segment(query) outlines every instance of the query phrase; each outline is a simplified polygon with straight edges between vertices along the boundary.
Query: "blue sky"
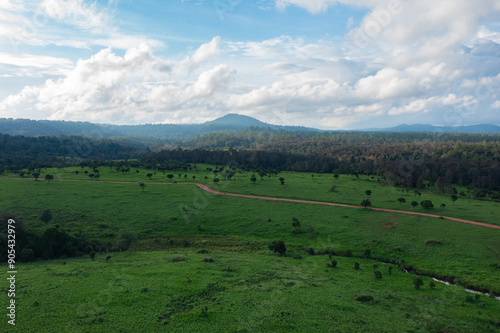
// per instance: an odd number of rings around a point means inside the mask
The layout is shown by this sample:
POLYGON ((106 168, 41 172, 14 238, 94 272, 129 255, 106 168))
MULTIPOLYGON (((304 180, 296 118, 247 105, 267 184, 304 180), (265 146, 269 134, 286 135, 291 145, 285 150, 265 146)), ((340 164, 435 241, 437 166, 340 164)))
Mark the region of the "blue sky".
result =
POLYGON ((423 123, 439 125, 500 124, 500 2, 491 0, 420 1, 398 0, 377 1, 373 0, 181 0, 157 1, 112 0, 106 1, 64 0, 17 1, 0 0, 0 117, 86 121, 121 124, 164 123, 200 123, 231 113, 245 114, 270 123, 336 129, 387 127, 405 123, 423 123))

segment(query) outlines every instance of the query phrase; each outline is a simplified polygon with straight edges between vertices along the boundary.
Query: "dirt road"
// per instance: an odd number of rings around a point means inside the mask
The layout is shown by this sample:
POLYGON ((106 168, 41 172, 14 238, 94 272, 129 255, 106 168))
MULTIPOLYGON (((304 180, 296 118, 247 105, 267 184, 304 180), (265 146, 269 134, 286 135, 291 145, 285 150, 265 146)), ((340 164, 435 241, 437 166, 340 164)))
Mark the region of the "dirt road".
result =
MULTIPOLYGON (((201 189, 215 195, 221 195, 241 198, 274 201, 278 201, 307 204, 312 204, 343 207, 359 209, 369 209, 375 211, 389 212, 394 213, 410 215, 430 217, 433 218, 443 218, 447 220, 478 226, 494 229, 500 229, 500 226, 479 222, 462 219, 431 214, 407 211, 394 210, 390 209, 369 207, 371 208, 365 208, 361 206, 324 202, 294 199, 258 196, 221 192, 213 189, 204 184, 192 182, 166 183, 168 182, 144 182, 148 184, 179 185, 184 184, 195 185, 201 189)), ((104 183, 127 184, 136 184, 139 182, 121 181, 96 181, 88 180, 66 179, 55 179, 55 181, 66 181, 87 182, 104 183)), ((6 179, 15 179, 34 180, 30 178, 3 178, 6 179)))

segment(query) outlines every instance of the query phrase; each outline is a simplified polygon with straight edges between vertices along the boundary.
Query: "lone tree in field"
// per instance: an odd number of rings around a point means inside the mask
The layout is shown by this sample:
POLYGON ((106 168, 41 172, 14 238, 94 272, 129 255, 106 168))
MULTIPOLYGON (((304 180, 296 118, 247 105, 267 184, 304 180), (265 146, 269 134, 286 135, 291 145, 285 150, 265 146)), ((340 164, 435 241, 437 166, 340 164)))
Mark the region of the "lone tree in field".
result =
POLYGON ((423 287, 423 282, 422 278, 418 277, 414 278, 413 277, 413 282, 415 289, 417 289, 418 290, 422 285, 423 287))
POLYGON ((39 176, 40 176, 40 173, 39 172, 36 172, 32 173, 32 175, 35 179, 35 181, 37 181, 39 176))
POLYGON ((420 205, 425 209, 430 209, 434 207, 432 201, 428 200, 425 200, 420 203, 420 205))
POLYGON ((274 241, 269 245, 269 249, 272 251, 281 255, 285 254, 287 250, 285 245, 283 241, 274 241))
POLYGON ((45 180, 47 180, 50 184, 50 181, 54 179, 53 175, 48 174, 45 176, 45 180))
POLYGON ((459 200, 458 199, 458 196, 456 194, 452 194, 451 196, 451 200, 452 200, 454 206, 455 201, 459 200))
POLYGON ((215 183, 217 183, 221 180, 218 178, 214 178, 213 181, 215 183))
POLYGON ((256 180, 257 180, 255 175, 253 173, 250 179, 254 184, 256 180))
POLYGON ((144 188, 146 187, 146 184, 142 182, 139 182, 139 185, 144 192, 144 188))
POLYGON ((283 184, 284 186, 285 180, 283 177, 280 177, 279 180, 282 186, 283 184))
POLYGON ((336 180, 340 177, 339 176, 338 174, 334 174, 333 176, 336 180))
POLYGON ((416 201, 412 201, 411 204, 412 207, 414 208, 418 206, 418 202, 416 201))
POLYGON ((166 177, 170 180, 172 180, 173 177, 174 179, 174 175, 172 174, 168 174, 166 177))
POLYGON ((366 199, 362 201, 361 204, 363 206, 366 208, 371 207, 371 201, 368 199, 366 199))
POLYGON ((365 193, 369 198, 372 193, 372 191, 370 190, 366 190, 365 193))
POLYGON ((151 181, 151 179, 153 175, 153 173, 149 173, 146 175, 151 181))
POLYGON ((397 199, 400 204, 401 206, 401 204, 406 202, 405 198, 399 198, 397 199))
POLYGON ((52 220, 52 215, 50 210, 48 209, 47 209, 43 211, 41 217, 40 215, 40 220, 46 224, 52 220))
POLYGON ((299 220, 298 219, 294 217, 292 220, 292 227, 295 229, 292 232, 292 234, 297 235, 302 233, 302 230, 300 228, 301 224, 299 220))

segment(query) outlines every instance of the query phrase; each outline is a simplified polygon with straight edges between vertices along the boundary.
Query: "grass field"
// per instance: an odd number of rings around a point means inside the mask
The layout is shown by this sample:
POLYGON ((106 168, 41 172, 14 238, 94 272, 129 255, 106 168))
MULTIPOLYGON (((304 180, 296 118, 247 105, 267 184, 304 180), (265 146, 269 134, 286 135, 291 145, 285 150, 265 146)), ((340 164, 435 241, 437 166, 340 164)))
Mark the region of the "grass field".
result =
POLYGON ((424 277, 424 285, 418 290, 413 289, 412 276, 395 269, 389 276, 387 265, 378 265, 384 276, 380 280, 374 279, 373 261, 340 257, 336 268, 326 267, 328 257, 314 256, 301 260, 273 255, 216 253, 199 254, 188 251, 181 252, 115 253, 107 262, 104 255, 98 255, 94 262, 86 258, 60 260, 19 265, 20 291, 17 297, 18 307, 17 331, 28 332, 267 332, 367 332, 498 332, 499 301, 482 296, 477 299, 459 288, 438 283, 435 289, 428 287, 430 279, 424 277), (371 296, 373 300, 357 301, 361 295, 371 296), (354 262, 359 262, 361 270, 354 270, 354 262), (214 262, 205 262, 204 258, 212 258, 214 262))
MULTIPOLYGON (((478 300, 461 288, 438 283, 435 290, 429 289, 430 278, 424 277, 424 286, 419 290, 413 289, 412 276, 395 267, 390 277, 384 260, 412 267, 424 275, 454 277, 456 282, 500 294, 500 230, 488 229, 435 218, 378 212, 367 210, 237 198, 212 195, 192 185, 174 184, 151 184, 145 176, 146 170, 124 174, 101 167, 99 182, 62 182, 57 179, 89 179, 82 174, 75 176, 70 169, 50 170, 56 180, 51 182, 0 178, 0 212, 10 212, 21 218, 32 231, 40 233, 48 227, 58 225, 70 234, 81 234, 87 239, 114 239, 121 230, 135 231, 139 236, 128 253, 101 253, 92 262, 89 257, 43 261, 19 265, 19 322, 34 323, 20 331, 30 331, 28 327, 44 327, 48 331, 100 332, 105 331, 218 331, 222 332, 293 331, 367 331, 500 332, 500 301, 483 296, 478 300), (272 255, 267 246, 272 240, 284 240, 290 253, 301 254, 302 260, 272 255), (310 247, 316 252, 331 249, 338 253, 352 252, 353 258, 334 256, 338 263, 338 268, 328 268, 329 255, 307 255, 310 247), (144 192, 137 184, 110 184, 100 180, 146 181, 144 192), (39 218, 44 209, 52 210, 53 220, 46 225, 39 218), (292 218, 300 220, 302 233, 293 236, 292 218), (374 296, 373 302, 358 302, 355 297, 366 294, 374 296), (384 277, 380 280, 374 279, 373 265, 377 265, 384 277), (176 262, 170 260, 180 254, 189 260, 176 262), (371 250, 371 259, 361 258, 366 250, 371 250), (203 262, 204 257, 214 257, 214 263, 203 262), (354 270, 354 262, 360 262, 362 270, 354 270), (199 249, 209 250, 209 254, 196 254, 199 249)), ((252 184, 249 180, 251 173, 236 174, 236 181, 221 181, 217 186, 221 191, 357 204, 366 197, 364 190, 372 190, 371 200, 376 207, 403 209, 395 199, 401 196, 413 201, 412 191, 408 195, 387 186, 343 175, 336 181, 331 175, 281 173, 286 185, 281 185, 276 176, 252 184), (338 186, 334 193, 327 192, 333 183, 338 186)), ((431 213, 499 224, 492 218, 499 215, 498 203, 474 200, 460 199, 453 205, 448 197, 425 193, 418 200, 431 199, 435 204, 448 199, 447 208, 433 208, 431 213)), ((214 186, 211 174, 200 172, 179 178, 176 171, 175 181, 199 181, 214 186)), ((152 176, 151 182, 169 181, 163 174, 152 176)))
MULTIPOLYGON (((319 174, 288 172, 283 172, 276 176, 261 178, 256 174, 257 181, 253 184, 250 180, 252 172, 237 173, 231 181, 227 181, 220 177, 221 181, 217 184, 213 184, 214 173, 204 171, 209 165, 198 165, 198 171, 168 171, 164 173, 139 168, 132 170, 128 173, 122 173, 108 167, 101 167, 99 180, 122 181, 165 182, 197 182, 204 183, 227 192, 243 194, 322 201, 356 205, 360 205, 361 201, 367 198, 365 191, 369 189, 372 193, 369 197, 373 207, 422 212, 465 219, 492 224, 500 225, 500 202, 478 200, 461 197, 454 203, 449 195, 439 195, 434 187, 419 191, 421 195, 416 195, 413 190, 407 192, 377 181, 378 177, 362 176, 358 179, 351 175, 339 175, 339 179, 334 179, 332 174, 319 174), (435 208, 429 210, 418 206, 414 209, 410 204, 412 200, 419 203, 424 200, 431 200, 435 208), (165 175, 170 173, 175 176, 171 181, 165 175), (286 180, 284 185, 280 185, 279 176, 286 180), (397 198, 404 198, 406 202, 402 204, 398 202, 397 198), (338 187, 332 192, 328 191, 333 185, 338 187), (145 176, 149 173, 155 173, 150 179, 145 176), (445 204, 444 209, 439 206, 445 204), (134 172, 139 169, 139 173, 134 172)), ((82 173, 86 171, 92 173, 91 168, 82 168, 74 167, 62 169, 47 169, 41 177, 48 173, 52 174, 56 178, 89 180, 88 176, 82 173), (80 172, 77 176, 73 173, 76 169, 80 172)), ((466 188, 456 185, 458 192, 467 192, 466 188)))

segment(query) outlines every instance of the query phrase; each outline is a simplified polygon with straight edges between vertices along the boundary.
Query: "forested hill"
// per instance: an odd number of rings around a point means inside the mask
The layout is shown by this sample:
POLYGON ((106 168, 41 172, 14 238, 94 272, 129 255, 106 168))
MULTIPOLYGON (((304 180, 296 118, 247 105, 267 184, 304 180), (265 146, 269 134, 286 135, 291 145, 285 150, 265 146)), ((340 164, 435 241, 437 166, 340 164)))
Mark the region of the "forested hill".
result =
MULTIPOLYGON (((14 135, 34 136, 45 135, 73 135, 100 138, 110 138, 123 137, 139 139, 144 142, 148 141, 181 142, 192 140, 198 136, 209 133, 224 133, 249 130, 270 131, 302 133, 345 133, 345 131, 324 131, 317 129, 299 126, 282 126, 265 123, 251 117, 234 114, 229 114, 220 118, 201 124, 155 124, 133 125, 118 125, 96 124, 88 122, 58 121, 0 118, 0 133, 14 135)), ((393 128, 356 131, 362 132, 425 133, 439 134, 448 133, 483 134, 500 134, 500 127, 493 125, 481 125, 450 127, 443 127, 428 125, 401 125, 393 128)))
POLYGON ((281 126, 268 124, 253 118, 240 115, 230 114, 218 119, 201 124, 155 124, 133 125, 117 125, 97 124, 86 122, 58 121, 0 118, 0 133, 15 135, 33 136, 46 135, 75 135, 89 137, 109 138, 114 137, 151 138, 164 139, 174 141, 190 140, 203 133, 232 131, 253 128, 268 129, 298 132, 303 131, 309 131, 316 132, 320 130, 298 126, 281 126))

